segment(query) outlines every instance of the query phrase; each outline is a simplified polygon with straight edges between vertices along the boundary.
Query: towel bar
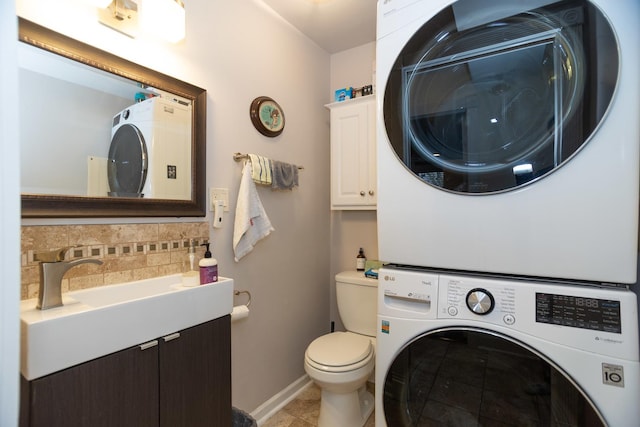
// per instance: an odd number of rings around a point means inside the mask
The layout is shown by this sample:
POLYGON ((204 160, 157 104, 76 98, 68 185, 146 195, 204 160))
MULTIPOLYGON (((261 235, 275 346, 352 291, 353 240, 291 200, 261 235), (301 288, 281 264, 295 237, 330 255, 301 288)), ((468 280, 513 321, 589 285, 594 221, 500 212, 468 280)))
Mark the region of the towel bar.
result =
MULTIPOLYGON (((249 158, 248 154, 244 154, 239 152, 235 152, 237 153, 234 153, 233 157, 235 161, 240 161, 244 159, 248 159, 249 158)), ((298 169, 301 170, 305 168, 301 166, 297 166, 298 169)))

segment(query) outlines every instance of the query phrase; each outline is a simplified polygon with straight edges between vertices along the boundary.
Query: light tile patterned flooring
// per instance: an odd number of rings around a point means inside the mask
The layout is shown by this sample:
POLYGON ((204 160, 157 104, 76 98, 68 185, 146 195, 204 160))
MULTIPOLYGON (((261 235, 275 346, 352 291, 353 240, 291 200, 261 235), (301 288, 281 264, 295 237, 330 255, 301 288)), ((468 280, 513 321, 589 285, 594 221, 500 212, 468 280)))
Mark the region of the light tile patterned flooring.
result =
MULTIPOLYGON (((314 384, 313 384, 301 392, 301 393, 265 422, 261 427, 316 427, 318 419, 320 406, 320 389, 314 384)), ((371 414, 364 427, 375 427, 375 422, 374 413, 371 414)), ((368 390, 373 393, 374 387, 373 383, 367 383, 368 390)), ((351 427, 349 426, 339 426, 342 427, 351 427)))

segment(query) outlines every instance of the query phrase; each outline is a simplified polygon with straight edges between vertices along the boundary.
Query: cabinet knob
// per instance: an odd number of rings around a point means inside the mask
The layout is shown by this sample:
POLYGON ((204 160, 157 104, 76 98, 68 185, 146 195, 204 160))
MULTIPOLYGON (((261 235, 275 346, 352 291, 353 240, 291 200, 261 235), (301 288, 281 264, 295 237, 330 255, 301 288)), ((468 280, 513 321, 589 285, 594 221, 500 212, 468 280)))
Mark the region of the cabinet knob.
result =
POLYGON ((363 191, 361 191, 360 194, 363 198, 365 196, 365 192, 363 191))
POLYGON ((373 190, 369 190, 368 194, 371 196, 375 195, 374 194, 374 191, 373 190))

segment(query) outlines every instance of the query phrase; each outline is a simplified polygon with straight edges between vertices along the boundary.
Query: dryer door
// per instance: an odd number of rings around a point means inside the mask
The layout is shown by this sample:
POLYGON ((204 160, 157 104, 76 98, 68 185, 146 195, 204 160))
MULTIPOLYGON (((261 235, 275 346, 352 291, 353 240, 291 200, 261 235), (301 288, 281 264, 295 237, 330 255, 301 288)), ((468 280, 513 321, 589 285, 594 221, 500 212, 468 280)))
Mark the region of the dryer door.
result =
POLYGON ((143 135, 137 127, 131 124, 124 124, 116 130, 112 138, 109 154, 108 167, 108 178, 110 189, 109 195, 119 197, 143 197, 142 191, 147 176, 148 162, 147 148, 143 135))
POLYGON ((481 426, 498 425, 506 427, 535 426, 605 426, 601 416, 594 406, 567 376, 556 366, 542 356, 503 335, 475 328, 444 328, 421 336, 410 343, 398 354, 386 375, 384 384, 383 409, 386 425, 395 427, 436 425, 441 426, 481 426))
POLYGON ((459 0, 437 14, 420 28, 406 44, 392 67, 385 89, 383 108, 384 123, 389 140, 400 161, 425 183, 448 191, 465 194, 484 194, 510 190, 547 175, 565 163, 581 149, 604 117, 613 95, 618 73, 618 48, 614 34, 607 20, 595 6, 586 0, 559 1, 531 0, 520 2, 509 0, 459 0))

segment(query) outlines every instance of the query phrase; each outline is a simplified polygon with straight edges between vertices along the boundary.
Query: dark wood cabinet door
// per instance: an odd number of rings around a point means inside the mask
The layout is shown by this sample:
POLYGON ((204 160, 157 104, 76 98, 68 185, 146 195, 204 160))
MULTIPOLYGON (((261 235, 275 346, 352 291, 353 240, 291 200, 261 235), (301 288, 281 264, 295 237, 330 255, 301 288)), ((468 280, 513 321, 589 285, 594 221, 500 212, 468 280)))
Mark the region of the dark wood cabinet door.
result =
POLYGON ((34 427, 108 427, 119 426, 154 427, 159 425, 158 394, 158 345, 143 350, 137 346, 40 378, 23 385, 29 388, 22 396, 29 395, 29 426, 34 427))
POLYGON ((210 427, 231 426, 231 358, 230 315, 181 331, 178 338, 175 334, 160 338, 160 427, 210 427))

